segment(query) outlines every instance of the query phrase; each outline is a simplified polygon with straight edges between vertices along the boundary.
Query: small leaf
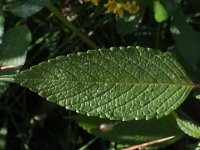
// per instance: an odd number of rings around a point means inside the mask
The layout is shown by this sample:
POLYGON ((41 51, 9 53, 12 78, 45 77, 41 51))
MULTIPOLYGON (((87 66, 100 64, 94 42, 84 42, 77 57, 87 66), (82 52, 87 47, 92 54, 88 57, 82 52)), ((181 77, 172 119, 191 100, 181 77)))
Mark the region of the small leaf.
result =
POLYGON ((153 6, 154 5, 153 7, 154 11, 154 16, 155 20, 159 23, 164 21, 168 19, 168 14, 165 8, 160 2, 159 0, 154 0, 153 6))
POLYGON ((43 7, 46 0, 20 0, 22 1, 17 1, 13 2, 7 6, 7 9, 13 13, 15 15, 19 17, 27 17, 32 15, 40 11, 43 7))
POLYGON ((186 22, 186 18, 181 10, 177 10, 173 17, 173 21, 172 19, 170 30, 171 32, 176 45, 177 49, 178 52, 187 64, 189 65, 191 71, 191 69, 192 69, 196 71, 197 69, 197 64, 200 57, 200 45, 199 41, 200 37, 200 34, 193 29, 191 25, 186 22))
MULTIPOLYGON (((26 52, 29 44, 31 40, 31 34, 29 30, 26 26, 17 26, 15 27, 10 29, 4 33, 2 44, 0 46, 0 67, 5 66, 16 65, 20 66, 24 64, 25 62, 26 56, 26 52)), ((17 67, 17 68, 8 69, 0 70, 0 75, 11 74, 13 74, 20 70, 18 69, 21 67, 17 67)), ((8 83, 0 81, 0 95, 5 91, 8 85, 8 83)))
POLYGON ((13 28, 12 28, 7 31, 6 32, 3 38, 3 42, 1 46, 0 44, 0 64, 1 66, 14 65, 20 65, 24 64, 25 60, 24 57, 26 55, 26 51, 28 47, 31 40, 31 34, 29 30, 26 26, 17 26, 13 28), (21 58, 23 59, 20 59, 21 58))
POLYGON ((18 74, 11 76, 4 76, 0 77, 0 80, 18 83, 29 88, 48 100, 66 108, 71 110, 75 110, 80 113, 92 116, 98 116, 115 120, 125 120, 140 119, 144 118, 149 119, 155 117, 159 118, 167 115, 178 107, 186 98, 190 92, 195 86, 175 59, 169 53, 165 53, 147 48, 137 47, 119 47, 121 48, 116 48, 96 50, 85 53, 71 54, 67 56, 62 56, 42 63, 18 74))
POLYGON ((177 121, 178 125, 182 131, 190 136, 192 136, 192 137, 200 139, 200 127, 194 124, 193 123, 186 120, 185 120, 178 118, 177 121))
POLYGON ((172 136, 175 136, 176 138, 172 140, 158 144, 154 145, 151 146, 155 148, 162 147, 163 147, 173 143, 174 142, 180 138, 183 134, 183 132, 179 129, 177 127, 176 121, 172 115, 167 116, 160 119, 145 120, 133 121, 120 122, 116 121, 111 121, 106 119, 102 119, 94 117, 89 117, 81 115, 79 115, 74 117, 74 118, 83 129, 90 133, 96 135, 94 136, 98 137, 121 144, 125 144, 134 145, 140 144, 156 140, 172 136), (104 125, 104 126, 108 125, 109 128, 112 124, 112 129, 106 132, 100 128, 104 125))

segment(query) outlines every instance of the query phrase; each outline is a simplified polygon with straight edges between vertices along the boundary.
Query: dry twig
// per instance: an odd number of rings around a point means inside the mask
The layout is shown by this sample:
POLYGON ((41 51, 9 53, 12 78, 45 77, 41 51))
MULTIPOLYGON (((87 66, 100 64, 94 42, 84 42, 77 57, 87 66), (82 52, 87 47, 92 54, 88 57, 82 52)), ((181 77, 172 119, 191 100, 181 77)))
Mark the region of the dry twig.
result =
POLYGON ((141 144, 126 148, 122 149, 125 150, 135 150, 143 148, 151 145, 163 142, 171 139, 175 138, 175 136, 171 136, 166 138, 156 140, 141 144))
POLYGON ((0 66, 0 70, 3 70, 17 68, 22 66, 20 65, 9 65, 7 66, 0 66))

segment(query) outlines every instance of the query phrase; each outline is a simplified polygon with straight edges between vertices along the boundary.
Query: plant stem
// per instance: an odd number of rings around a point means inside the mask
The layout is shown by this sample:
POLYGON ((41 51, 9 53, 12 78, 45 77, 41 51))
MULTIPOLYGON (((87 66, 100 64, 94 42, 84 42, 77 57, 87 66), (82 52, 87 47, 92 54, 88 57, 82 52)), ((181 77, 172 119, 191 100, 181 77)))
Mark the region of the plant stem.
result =
POLYGON ((175 136, 171 136, 169 137, 156 140, 141 144, 126 148, 122 149, 125 150, 135 150, 147 147, 151 145, 153 145, 159 143, 164 142, 168 140, 170 140, 174 138, 175 138, 175 136))
POLYGON ((46 6, 53 15, 55 16, 65 25, 74 33, 78 36, 86 43, 92 48, 96 49, 97 48, 99 47, 84 33, 72 23, 66 19, 63 15, 54 5, 50 0, 48 0, 46 4, 46 6))

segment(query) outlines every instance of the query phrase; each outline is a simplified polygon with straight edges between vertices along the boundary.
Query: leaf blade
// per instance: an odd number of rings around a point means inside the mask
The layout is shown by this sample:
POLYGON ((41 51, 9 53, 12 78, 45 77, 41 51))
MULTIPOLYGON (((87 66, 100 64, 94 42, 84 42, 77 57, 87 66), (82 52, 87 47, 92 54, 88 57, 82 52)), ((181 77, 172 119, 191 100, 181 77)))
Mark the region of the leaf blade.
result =
POLYGON ((159 23, 166 21, 168 18, 168 13, 165 8, 161 3, 159 0, 154 0, 153 5, 154 12, 154 16, 155 20, 159 23))
POLYGON ((148 142, 159 139, 171 136, 177 136, 174 140, 158 144, 159 145, 152 145, 151 149, 157 149, 171 144, 177 140, 185 134, 177 127, 177 126, 175 118, 171 115, 164 117, 160 119, 144 120, 135 121, 135 120, 123 122, 119 121, 113 121, 106 119, 102 119, 94 117, 89 117, 81 115, 78 115, 73 117, 78 123, 80 127, 81 127, 89 133, 94 135, 97 137, 102 138, 106 140, 113 141, 119 144, 126 144, 135 145, 148 142))
POLYGON ((174 13, 173 19, 171 23, 170 31, 175 42, 177 52, 175 53, 178 53, 184 61, 183 62, 187 64, 190 70, 192 69, 195 71, 197 70, 197 66, 200 55, 199 48, 200 50, 199 37, 200 39, 200 34, 192 28, 192 26, 185 20, 187 20, 182 11, 179 7, 176 12, 177 13, 174 13))
POLYGON ((125 120, 140 119, 144 118, 149 119, 153 117, 159 118, 170 113, 170 112, 174 110, 182 103, 194 86, 181 67, 170 54, 139 47, 130 47, 126 48, 123 47, 119 48, 114 48, 95 51, 89 51, 86 53, 71 54, 67 56, 63 56, 50 60, 14 76, 14 82, 19 83, 23 86, 30 88, 48 100, 66 108, 71 110, 75 110, 80 113, 94 116, 98 116, 115 120, 125 120))
POLYGON ((188 135, 193 137, 196 138, 200 139, 200 127, 189 121, 178 118, 177 119, 177 123, 181 130, 188 135))
POLYGON ((6 8, 16 16, 21 17, 28 17, 33 15, 38 12, 42 9, 46 2, 46 0, 20 0, 22 1, 17 1, 11 2, 7 7, 9 8, 6 8))

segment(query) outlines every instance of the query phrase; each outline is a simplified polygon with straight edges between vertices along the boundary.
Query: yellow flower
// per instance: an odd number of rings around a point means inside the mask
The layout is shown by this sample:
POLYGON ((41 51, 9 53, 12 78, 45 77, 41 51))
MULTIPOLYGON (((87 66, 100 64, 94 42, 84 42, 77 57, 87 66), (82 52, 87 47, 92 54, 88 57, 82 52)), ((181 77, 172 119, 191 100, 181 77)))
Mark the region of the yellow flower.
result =
POLYGON ((108 2, 104 4, 104 7, 107 8, 106 14, 107 13, 113 13, 120 17, 121 19, 123 17, 124 11, 124 3, 120 3, 115 1, 116 0, 109 0, 108 2))
POLYGON ((124 11, 126 11, 130 13, 131 14, 136 14, 140 9, 141 8, 137 5, 135 0, 129 1, 125 2, 127 3, 116 2, 116 0, 108 0, 108 2, 104 4, 104 7, 107 8, 106 14, 107 13, 113 13, 120 17, 121 18, 123 17, 124 13, 124 11))
POLYGON ((136 1, 131 1, 133 2, 128 1, 124 6, 124 9, 130 13, 131 14, 136 14, 140 9, 140 8, 136 3, 136 1))
POLYGON ((94 4, 96 6, 98 6, 99 2, 99 0, 84 0, 84 2, 90 2, 94 4))

